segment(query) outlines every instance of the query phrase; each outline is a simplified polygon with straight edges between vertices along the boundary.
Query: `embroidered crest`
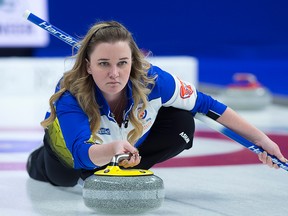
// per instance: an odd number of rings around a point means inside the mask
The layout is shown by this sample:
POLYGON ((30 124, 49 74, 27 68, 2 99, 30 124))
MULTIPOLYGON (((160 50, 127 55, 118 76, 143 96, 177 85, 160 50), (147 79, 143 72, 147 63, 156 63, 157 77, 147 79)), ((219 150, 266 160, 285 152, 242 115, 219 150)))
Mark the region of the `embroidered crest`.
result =
POLYGON ((191 85, 188 85, 179 79, 177 80, 179 80, 181 85, 180 88, 180 97, 183 99, 189 98, 193 93, 193 90, 191 85))

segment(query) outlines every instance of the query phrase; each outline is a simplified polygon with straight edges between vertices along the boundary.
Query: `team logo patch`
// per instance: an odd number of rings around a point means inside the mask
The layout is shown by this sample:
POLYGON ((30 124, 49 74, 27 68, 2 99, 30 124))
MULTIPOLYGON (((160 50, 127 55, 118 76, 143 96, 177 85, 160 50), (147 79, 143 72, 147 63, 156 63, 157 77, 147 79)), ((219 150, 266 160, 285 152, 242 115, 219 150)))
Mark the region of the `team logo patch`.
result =
POLYGON ((108 128, 100 128, 98 132, 98 134, 103 135, 107 134, 105 135, 111 135, 110 129, 108 128))
POLYGON ((193 89, 192 89, 191 85, 188 85, 179 79, 181 85, 180 88, 180 97, 183 99, 189 98, 193 93, 193 89))
POLYGON ((145 110, 141 112, 140 111, 139 109, 138 113, 138 117, 141 119, 145 119, 147 115, 147 111, 145 110))

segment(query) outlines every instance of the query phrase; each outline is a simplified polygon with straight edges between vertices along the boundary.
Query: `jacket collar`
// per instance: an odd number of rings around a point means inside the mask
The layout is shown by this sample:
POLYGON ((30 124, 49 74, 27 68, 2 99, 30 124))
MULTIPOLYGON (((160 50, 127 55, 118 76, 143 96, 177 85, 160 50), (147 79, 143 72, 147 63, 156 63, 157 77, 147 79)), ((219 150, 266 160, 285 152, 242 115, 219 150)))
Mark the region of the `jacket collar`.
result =
MULTIPOLYGON (((101 115, 105 115, 107 116, 109 120, 114 121, 116 120, 114 119, 110 108, 107 102, 98 86, 95 83, 95 90, 96 100, 99 106, 101 115)), ((124 119, 122 120, 128 120, 128 116, 134 104, 134 101, 132 95, 132 82, 129 80, 126 86, 126 93, 128 101, 127 106, 125 109, 124 119)))

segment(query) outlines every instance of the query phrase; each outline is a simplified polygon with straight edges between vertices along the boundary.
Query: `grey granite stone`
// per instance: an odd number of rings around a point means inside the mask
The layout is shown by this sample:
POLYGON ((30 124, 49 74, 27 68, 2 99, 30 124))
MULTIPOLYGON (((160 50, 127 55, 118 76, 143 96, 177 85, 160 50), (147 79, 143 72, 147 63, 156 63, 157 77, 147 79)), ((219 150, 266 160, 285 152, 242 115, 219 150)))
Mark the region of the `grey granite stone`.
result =
POLYGON ((156 209, 160 207, 164 199, 165 193, 164 188, 164 184, 162 179, 155 175, 141 176, 100 176, 92 175, 84 181, 83 192, 83 197, 85 205, 90 208, 100 213, 117 214, 139 214, 156 209))

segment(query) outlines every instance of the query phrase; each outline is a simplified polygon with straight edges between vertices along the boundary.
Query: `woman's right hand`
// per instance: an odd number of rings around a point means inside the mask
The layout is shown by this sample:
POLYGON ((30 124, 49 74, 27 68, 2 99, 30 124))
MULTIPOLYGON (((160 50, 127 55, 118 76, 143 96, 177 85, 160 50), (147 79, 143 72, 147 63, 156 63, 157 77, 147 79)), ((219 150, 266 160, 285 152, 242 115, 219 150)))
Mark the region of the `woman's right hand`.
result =
POLYGON ((114 141, 110 143, 104 144, 96 144, 92 145, 89 149, 89 156, 91 160, 94 164, 98 166, 102 166, 108 164, 115 155, 119 154, 130 153, 132 156, 127 161, 126 159, 120 162, 119 165, 124 167, 126 168, 135 166, 139 164, 141 159, 139 155, 138 150, 127 141, 121 140, 117 140, 119 141, 114 141))
POLYGON ((126 141, 118 141, 118 142, 115 147, 116 147, 116 154, 114 155, 126 153, 130 153, 131 155, 132 156, 128 159, 125 159, 119 162, 119 165, 124 167, 125 168, 133 167, 139 164, 141 160, 141 156, 139 154, 137 149, 128 142, 126 141))

